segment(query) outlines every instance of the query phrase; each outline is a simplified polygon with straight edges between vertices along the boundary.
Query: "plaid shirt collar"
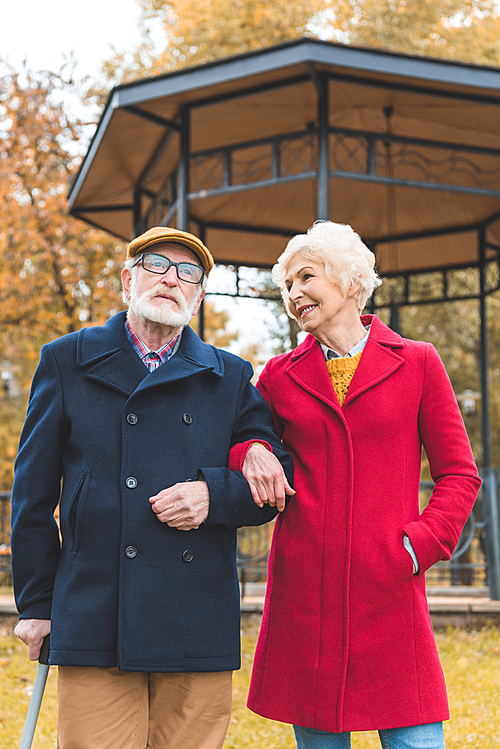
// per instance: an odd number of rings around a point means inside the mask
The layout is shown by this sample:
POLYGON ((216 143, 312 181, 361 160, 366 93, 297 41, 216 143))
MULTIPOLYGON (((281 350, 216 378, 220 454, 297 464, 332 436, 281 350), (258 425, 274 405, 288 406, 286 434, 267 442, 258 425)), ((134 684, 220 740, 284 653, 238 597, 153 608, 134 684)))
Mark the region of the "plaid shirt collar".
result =
POLYGON ((127 319, 125 325, 128 338, 136 352, 150 372, 153 371, 162 364, 170 359, 176 352, 180 344, 182 333, 181 333, 166 344, 157 351, 152 351, 140 340, 131 327, 127 319))

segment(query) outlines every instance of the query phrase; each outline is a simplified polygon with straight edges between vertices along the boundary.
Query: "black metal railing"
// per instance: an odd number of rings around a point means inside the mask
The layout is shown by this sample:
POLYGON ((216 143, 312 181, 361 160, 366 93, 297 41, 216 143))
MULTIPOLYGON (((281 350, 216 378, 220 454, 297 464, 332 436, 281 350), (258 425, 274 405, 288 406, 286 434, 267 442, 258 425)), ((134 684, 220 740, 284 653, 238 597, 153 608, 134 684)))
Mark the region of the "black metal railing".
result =
MULTIPOLYGON (((450 561, 438 562, 426 574, 428 586, 457 586, 476 587, 489 586, 493 597, 497 596, 497 553, 499 529, 491 528, 488 533, 488 525, 496 525, 499 516, 491 518, 491 505, 498 507, 498 473, 494 470, 490 478, 494 481, 493 494, 493 502, 484 501, 493 490, 487 477, 473 510, 466 524, 450 561)), ((261 526, 241 528, 238 532, 237 560, 243 596, 247 582, 265 582, 267 578, 267 563, 274 525, 273 522, 261 526)), ((10 492, 0 492, 0 573, 6 574, 10 573, 10 492)), ((420 488, 424 498, 432 489, 433 483, 429 481, 422 481, 420 488)))

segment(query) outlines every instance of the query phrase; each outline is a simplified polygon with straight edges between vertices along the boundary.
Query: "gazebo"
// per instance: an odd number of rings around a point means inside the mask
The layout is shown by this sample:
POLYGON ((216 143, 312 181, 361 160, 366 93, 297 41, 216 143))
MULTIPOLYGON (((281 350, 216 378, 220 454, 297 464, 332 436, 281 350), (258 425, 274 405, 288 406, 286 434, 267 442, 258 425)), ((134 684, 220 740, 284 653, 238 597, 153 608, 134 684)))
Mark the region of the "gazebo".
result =
POLYGON ((378 270, 387 279, 372 303, 375 309, 427 302, 478 299, 481 323, 481 352, 484 536, 491 598, 500 599, 500 530, 497 471, 491 465, 488 383, 486 297, 500 286, 500 69, 304 39, 121 86, 112 90, 93 139, 69 194, 70 213, 127 241, 152 225, 171 224, 199 235, 211 249, 217 262, 236 268, 235 295, 239 295, 238 268, 244 266, 268 268, 274 263, 289 236, 305 231, 317 218, 352 224, 376 254, 378 270), (432 284, 421 284, 422 275, 432 276, 432 284))

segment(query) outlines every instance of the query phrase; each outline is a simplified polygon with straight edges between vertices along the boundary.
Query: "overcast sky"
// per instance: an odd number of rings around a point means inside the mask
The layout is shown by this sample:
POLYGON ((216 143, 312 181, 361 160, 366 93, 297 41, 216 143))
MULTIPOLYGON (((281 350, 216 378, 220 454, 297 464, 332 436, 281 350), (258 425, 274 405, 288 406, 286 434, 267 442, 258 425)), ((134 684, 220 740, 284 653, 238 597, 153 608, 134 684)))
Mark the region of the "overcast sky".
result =
POLYGON ((78 64, 77 72, 79 77, 96 75, 103 59, 110 56, 110 43, 120 50, 129 48, 139 42, 138 21, 139 11, 135 0, 87 0, 80 2, 73 0, 0 0, 0 58, 6 59, 17 69, 26 58, 29 68, 33 70, 44 69, 58 70, 63 60, 63 53, 73 53, 78 64))

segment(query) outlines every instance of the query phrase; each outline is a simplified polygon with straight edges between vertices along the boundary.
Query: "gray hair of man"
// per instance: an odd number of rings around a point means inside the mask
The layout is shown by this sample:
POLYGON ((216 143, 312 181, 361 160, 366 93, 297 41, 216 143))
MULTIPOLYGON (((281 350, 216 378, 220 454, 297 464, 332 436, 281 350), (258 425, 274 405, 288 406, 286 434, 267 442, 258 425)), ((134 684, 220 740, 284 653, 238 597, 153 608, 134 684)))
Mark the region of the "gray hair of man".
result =
MULTIPOLYGON (((134 283, 138 270, 138 265, 133 265, 138 261, 138 256, 136 256, 127 259, 124 263, 124 267, 128 269, 131 274, 132 280, 134 283)), ((208 282, 208 278, 205 272, 202 281, 199 285, 200 295, 206 289, 208 282)), ((126 297, 124 288, 122 290, 122 300, 125 305, 128 306, 130 305, 130 300, 126 297)), ((153 249, 148 251, 154 251, 153 249)))
POLYGON ((345 296, 353 285, 359 282, 360 286, 355 296, 359 311, 362 311, 373 292, 382 282, 375 269, 375 255, 363 242, 357 233, 349 225, 336 223, 329 221, 316 221, 306 234, 298 234, 292 238, 272 269, 272 277, 275 284, 280 288, 289 316, 293 317, 288 308, 289 296, 285 284, 289 263, 295 254, 300 253, 306 258, 324 264, 326 277, 333 283, 339 286, 345 296))

